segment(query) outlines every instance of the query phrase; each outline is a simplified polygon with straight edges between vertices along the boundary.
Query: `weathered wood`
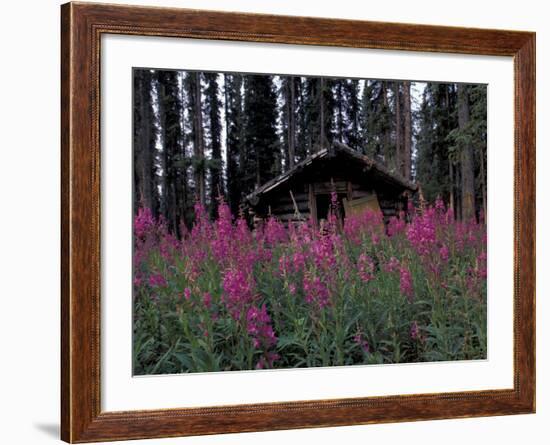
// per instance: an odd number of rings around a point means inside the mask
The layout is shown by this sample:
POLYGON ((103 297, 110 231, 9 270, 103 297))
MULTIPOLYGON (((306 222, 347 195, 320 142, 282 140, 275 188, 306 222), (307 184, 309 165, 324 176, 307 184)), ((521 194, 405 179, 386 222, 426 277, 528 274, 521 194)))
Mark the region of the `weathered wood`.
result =
POLYGON ((376 194, 371 194, 370 196, 366 196, 362 198, 349 201, 344 197, 343 203, 346 216, 357 215, 369 210, 381 212, 381 208, 380 208, 376 194))
POLYGON ((314 183, 314 194, 328 194, 334 191, 338 193, 347 193, 348 188, 347 185, 347 181, 340 180, 342 181, 334 181, 334 183, 328 182, 318 182, 314 183))
POLYGON ((317 211, 317 205, 314 190, 313 184, 309 184, 308 190, 309 202, 309 207, 311 218, 314 224, 316 225, 318 224, 317 211))
POLYGON ((286 213, 284 214, 280 214, 274 215, 276 218, 282 221, 288 221, 292 220, 297 221, 304 221, 308 219, 309 217, 310 216, 306 214, 302 214, 299 216, 294 213, 286 213))
POLYGON ((329 426, 526 413, 535 412, 535 201, 535 34, 521 32, 352 21, 297 17, 288 17, 84 3, 62 5, 61 186, 61 361, 61 439, 70 442, 86 442, 329 426), (515 73, 514 252, 513 388, 478 391, 318 400, 119 412, 101 411, 100 373, 101 355, 100 292, 101 288, 100 239, 100 83, 101 37, 105 34, 120 34, 334 46, 513 56, 515 73))
MULTIPOLYGON (((294 212, 295 208, 294 204, 281 204, 277 203, 277 205, 274 205, 271 209, 272 213, 274 214, 294 212)), ((305 212, 309 213, 309 203, 301 201, 296 203, 300 213, 305 213, 305 212)))

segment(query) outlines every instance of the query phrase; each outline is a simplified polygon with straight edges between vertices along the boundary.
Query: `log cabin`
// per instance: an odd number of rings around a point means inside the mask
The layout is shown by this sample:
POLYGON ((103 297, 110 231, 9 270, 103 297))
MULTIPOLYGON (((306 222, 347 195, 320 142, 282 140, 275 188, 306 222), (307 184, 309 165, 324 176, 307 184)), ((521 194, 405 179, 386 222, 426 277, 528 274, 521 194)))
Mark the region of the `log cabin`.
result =
POLYGON ((322 149, 306 158, 287 171, 262 185, 246 197, 246 204, 254 220, 264 219, 272 215, 286 224, 312 219, 315 224, 328 216, 332 191, 337 193, 341 217, 360 213, 368 209, 381 212, 385 223, 393 216, 398 215, 400 211, 406 211, 408 201, 417 190, 417 186, 412 182, 391 171, 380 163, 340 143, 334 143, 331 147, 322 149))

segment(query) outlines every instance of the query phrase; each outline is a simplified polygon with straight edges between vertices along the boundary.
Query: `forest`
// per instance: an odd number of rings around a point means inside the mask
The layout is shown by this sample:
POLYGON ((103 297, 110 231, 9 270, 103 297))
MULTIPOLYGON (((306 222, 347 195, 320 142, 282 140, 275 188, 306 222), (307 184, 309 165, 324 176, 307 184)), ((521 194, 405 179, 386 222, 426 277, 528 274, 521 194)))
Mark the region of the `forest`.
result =
POLYGON ((487 86, 447 83, 134 69, 133 357, 133 373, 139 375, 486 359, 487 355, 486 116, 487 86), (251 222, 247 208, 252 196, 267 200, 269 212, 251 222), (284 221, 272 211, 271 203, 300 215, 300 207, 307 205, 310 217, 284 221), (283 184, 270 195, 258 195, 276 184, 283 184))
POLYGON ((396 173, 419 184, 420 197, 431 203, 439 196, 458 218, 484 217, 486 210, 486 105, 487 85, 271 75, 134 69, 134 209, 149 207, 155 217, 162 216, 172 230, 180 237, 180 221, 190 228, 194 220, 193 206, 197 200, 206 207, 211 217, 216 216, 218 197, 223 196, 234 216, 238 215, 244 196, 313 153, 337 141, 379 161, 396 173))

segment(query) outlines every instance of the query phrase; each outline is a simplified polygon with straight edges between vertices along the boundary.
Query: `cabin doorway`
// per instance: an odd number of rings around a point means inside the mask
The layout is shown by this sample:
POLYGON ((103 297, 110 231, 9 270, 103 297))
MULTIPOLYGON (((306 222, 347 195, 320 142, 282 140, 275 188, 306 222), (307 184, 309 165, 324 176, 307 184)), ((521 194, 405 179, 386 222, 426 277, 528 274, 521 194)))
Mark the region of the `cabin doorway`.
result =
MULTIPOLYGON (((331 203, 331 194, 327 193, 321 193, 315 195, 317 215, 317 221, 326 220, 328 219, 331 203)), ((344 193, 337 193, 338 207, 338 212, 337 217, 342 223, 345 216, 344 212, 343 200, 348 196, 344 193)))

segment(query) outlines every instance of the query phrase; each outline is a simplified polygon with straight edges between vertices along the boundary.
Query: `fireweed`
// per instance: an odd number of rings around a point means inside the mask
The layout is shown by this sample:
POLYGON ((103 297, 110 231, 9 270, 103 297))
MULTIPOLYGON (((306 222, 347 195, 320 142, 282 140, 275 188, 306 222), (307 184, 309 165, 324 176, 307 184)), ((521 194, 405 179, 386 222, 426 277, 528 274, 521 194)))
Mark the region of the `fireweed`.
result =
POLYGON ((227 205, 220 199, 217 219, 211 222, 201 204, 195 205, 195 225, 189 230, 182 226, 182 239, 178 240, 168 231, 164 221, 155 219, 150 209, 140 208, 134 220, 134 373, 150 374, 346 365, 482 359, 486 357, 486 287, 487 265, 485 224, 474 221, 458 222, 440 201, 421 210, 410 208, 407 217, 402 213, 385 224, 379 213, 369 211, 340 220, 337 200, 333 197, 328 220, 319 225, 308 222, 286 227, 273 217, 253 229, 241 218, 233 218, 227 205))

